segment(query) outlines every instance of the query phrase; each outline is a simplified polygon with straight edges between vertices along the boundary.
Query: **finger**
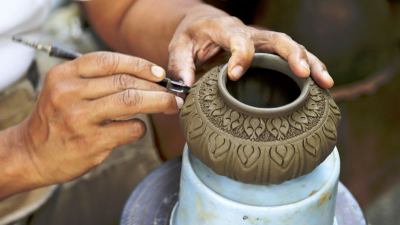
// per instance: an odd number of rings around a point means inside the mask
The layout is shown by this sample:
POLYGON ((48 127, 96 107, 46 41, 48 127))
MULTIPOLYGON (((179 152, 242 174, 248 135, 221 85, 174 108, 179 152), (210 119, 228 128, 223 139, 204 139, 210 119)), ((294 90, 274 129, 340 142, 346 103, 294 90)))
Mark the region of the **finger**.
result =
POLYGON ((255 52, 254 44, 250 34, 251 29, 246 27, 239 19, 232 17, 211 21, 211 23, 206 25, 212 29, 208 34, 213 41, 218 45, 225 49, 231 51, 231 56, 228 62, 228 77, 232 80, 238 80, 250 66, 255 52))
POLYGON ((146 91, 131 89, 127 89, 127 90, 111 95, 95 100, 89 103, 89 107, 93 108, 94 122, 101 122, 105 120, 124 118, 140 113, 166 113, 168 114, 175 113, 183 106, 183 99, 168 92, 146 91))
POLYGON ((72 64, 74 64, 77 69, 76 73, 85 78, 101 77, 108 76, 116 74, 129 74, 144 79, 151 81, 161 81, 165 77, 165 73, 164 69, 146 60, 140 58, 117 53, 105 52, 97 52, 81 56, 77 59, 70 62, 72 64))
POLYGON ((307 54, 309 61, 311 65, 311 75, 318 85, 322 87, 323 88, 331 88, 334 84, 334 82, 331 76, 330 76, 324 63, 321 62, 316 56, 309 52, 307 52, 307 54))
POLYGON ((257 51, 260 51, 276 53, 286 60, 287 60, 291 69, 297 76, 302 77, 308 77, 310 74, 310 66, 308 62, 308 58, 304 47, 300 45, 287 35, 283 33, 268 31, 262 31, 258 30, 254 33, 253 38, 257 51))
POLYGON ((195 68, 193 52, 193 43, 191 42, 189 37, 185 35, 181 35, 180 37, 174 38, 169 46, 169 56, 168 71, 176 78, 183 81, 185 85, 191 86, 195 81, 195 68))
POLYGON ((201 65, 216 55, 221 51, 221 47, 217 45, 211 41, 208 41, 202 45, 199 49, 196 54, 195 61, 196 66, 200 66, 201 65))
POLYGON ((230 38, 229 45, 230 50, 232 54, 228 62, 228 77, 232 80, 238 80, 250 66, 255 52, 254 44, 253 41, 245 36, 234 36, 230 38))
POLYGON ((96 141, 103 142, 111 142, 110 144, 100 143, 104 146, 111 145, 110 149, 135 141, 139 139, 144 135, 146 131, 146 127, 143 121, 139 119, 131 119, 131 120, 111 122, 101 126, 99 129, 101 129, 103 136, 96 141))
POLYGON ((86 83, 85 87, 81 89, 80 93, 83 98, 88 99, 94 99, 117 93, 123 91, 127 89, 146 90, 151 91, 166 91, 165 88, 155 83, 126 74, 119 74, 111 76, 91 79, 84 79, 81 81, 86 83))

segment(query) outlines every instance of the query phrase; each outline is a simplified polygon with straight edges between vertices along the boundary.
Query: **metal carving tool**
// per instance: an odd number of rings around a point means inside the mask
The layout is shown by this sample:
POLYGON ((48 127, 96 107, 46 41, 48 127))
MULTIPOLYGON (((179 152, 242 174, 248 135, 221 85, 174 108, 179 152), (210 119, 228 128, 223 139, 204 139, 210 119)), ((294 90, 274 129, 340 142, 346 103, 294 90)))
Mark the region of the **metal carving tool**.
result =
MULTIPOLYGON (((25 45, 33 48, 40 51, 46 52, 50 56, 64 59, 68 60, 72 60, 77 58, 81 56, 82 54, 80 53, 65 49, 58 46, 52 45, 47 45, 26 40, 22 38, 17 36, 13 36, 12 39, 14 41, 25 45)), ((157 83, 164 87, 169 91, 178 94, 186 94, 190 91, 190 87, 185 85, 181 82, 173 80, 169 78, 165 78, 161 81, 157 83)))

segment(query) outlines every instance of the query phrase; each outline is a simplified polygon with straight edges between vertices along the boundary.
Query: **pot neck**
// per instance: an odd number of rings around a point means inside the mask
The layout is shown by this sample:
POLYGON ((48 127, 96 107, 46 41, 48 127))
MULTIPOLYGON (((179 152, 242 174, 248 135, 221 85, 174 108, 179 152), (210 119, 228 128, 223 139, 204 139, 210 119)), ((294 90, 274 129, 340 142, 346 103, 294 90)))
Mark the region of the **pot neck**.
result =
POLYGON ((255 53, 253 61, 251 67, 256 68, 260 68, 278 71, 279 72, 289 77, 296 82, 300 89, 300 93, 298 97, 293 101, 281 106, 277 107, 265 108, 255 107, 244 103, 238 100, 233 96, 229 92, 226 85, 227 83, 227 65, 224 66, 218 75, 218 90, 225 103, 229 105, 232 108, 240 112, 254 116, 259 117, 266 117, 270 118, 289 114, 295 111, 304 104, 308 96, 310 89, 311 82, 311 78, 300 78, 293 74, 287 62, 282 59, 278 56, 270 54, 262 53, 255 53))

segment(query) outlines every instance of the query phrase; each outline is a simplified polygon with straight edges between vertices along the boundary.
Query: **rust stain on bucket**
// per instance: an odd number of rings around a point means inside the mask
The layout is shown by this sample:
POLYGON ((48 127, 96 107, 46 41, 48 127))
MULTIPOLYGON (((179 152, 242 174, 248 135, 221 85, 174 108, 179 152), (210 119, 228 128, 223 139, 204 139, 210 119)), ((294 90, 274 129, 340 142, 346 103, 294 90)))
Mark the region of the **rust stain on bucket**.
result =
POLYGON ((330 200, 332 199, 332 194, 330 193, 323 193, 319 199, 318 204, 318 206, 320 206, 324 204, 330 200))

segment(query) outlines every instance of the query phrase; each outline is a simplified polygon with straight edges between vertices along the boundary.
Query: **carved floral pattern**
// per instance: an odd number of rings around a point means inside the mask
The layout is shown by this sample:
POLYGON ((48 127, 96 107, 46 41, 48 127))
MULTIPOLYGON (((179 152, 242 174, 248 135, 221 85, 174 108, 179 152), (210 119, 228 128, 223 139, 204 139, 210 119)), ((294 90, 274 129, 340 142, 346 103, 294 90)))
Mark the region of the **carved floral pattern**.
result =
POLYGON ((181 117, 189 147, 193 153, 216 172, 240 181, 259 184, 278 183, 303 175, 311 171, 325 159, 331 152, 336 142, 337 135, 336 131, 340 116, 339 109, 332 99, 327 91, 320 88, 312 81, 308 97, 303 106, 291 114, 273 118, 256 117, 233 109, 226 105, 219 95, 217 84, 217 77, 221 67, 216 67, 203 76, 191 90, 181 111, 181 117))

